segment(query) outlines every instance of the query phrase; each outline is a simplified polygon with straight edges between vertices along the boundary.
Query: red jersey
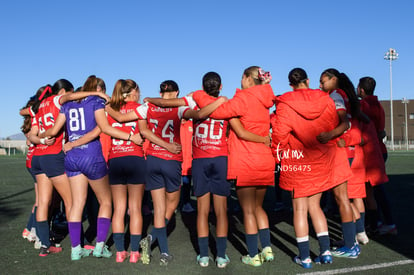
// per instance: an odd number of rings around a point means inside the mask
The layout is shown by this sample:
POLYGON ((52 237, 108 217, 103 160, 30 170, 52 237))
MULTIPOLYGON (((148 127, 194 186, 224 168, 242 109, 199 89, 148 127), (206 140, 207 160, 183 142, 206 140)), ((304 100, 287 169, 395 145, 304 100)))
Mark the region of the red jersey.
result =
MULTIPOLYGON (((217 120, 210 118, 203 120, 195 120, 194 123, 193 152, 193 159, 202 158, 212 158, 220 156, 228 156, 228 148, 226 132, 227 132, 228 122, 227 120, 217 120)), ((200 90, 195 92, 194 93, 197 98, 205 104, 209 104, 217 99, 208 95, 205 91, 200 90)), ((185 97, 186 102, 190 108, 199 109, 192 97, 185 97)))
MULTIPOLYGON (((111 147, 109 153, 109 159, 118 157, 131 156, 135 156, 144 157, 143 147, 137 145, 131 141, 121 140, 113 138, 111 140, 111 147)), ((132 135, 139 133, 138 121, 132 121, 124 123, 120 123, 118 122, 110 116, 108 116, 108 121, 111 126, 119 129, 124 132, 129 133, 132 135)), ((120 113, 124 114, 134 111, 141 105, 135 102, 128 102, 120 108, 120 113)))
MULTIPOLYGON (((181 144, 180 137, 181 120, 185 112, 190 109, 188 107, 166 108, 159 107, 149 103, 146 103, 136 108, 135 111, 139 118, 147 121, 149 129, 153 131, 153 133, 165 141, 171 143, 176 143, 181 144)), ((182 161, 182 151, 178 154, 173 154, 164 148, 155 144, 151 143, 146 153, 149 155, 167 160, 173 160, 182 161)))
POLYGON ((188 120, 186 121, 181 123, 180 136, 181 141, 182 145, 183 160, 182 165, 182 175, 184 176, 191 175, 192 161, 192 146, 193 128, 193 124, 192 120, 188 120))
MULTIPOLYGON (((51 128, 52 128, 59 113, 61 106, 60 101, 61 95, 55 95, 47 98, 42 101, 39 107, 38 111, 35 116, 35 120, 33 121, 32 126, 37 125, 39 129, 39 133, 42 133, 51 128)), ((35 156, 43 155, 56 154, 60 153, 62 151, 63 141, 63 131, 60 131, 58 135, 55 136, 56 139, 54 144, 49 146, 42 144, 38 144, 34 153, 35 156)), ((71 119, 67 118, 69 120, 71 119)))

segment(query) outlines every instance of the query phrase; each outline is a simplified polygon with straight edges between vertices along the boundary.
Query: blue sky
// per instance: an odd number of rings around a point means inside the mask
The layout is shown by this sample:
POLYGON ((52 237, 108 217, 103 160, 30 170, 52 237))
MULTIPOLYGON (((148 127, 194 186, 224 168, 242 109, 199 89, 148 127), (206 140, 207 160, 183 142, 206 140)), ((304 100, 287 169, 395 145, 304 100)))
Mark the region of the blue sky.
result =
POLYGON ((395 0, 390 2, 368 0, 362 1, 232 1, 228 0, 146 1, 54 1, 28 1, 16 0, 0 2, 0 85, 2 99, 0 103, 0 138, 19 133, 22 119, 17 113, 39 87, 62 78, 70 80, 76 87, 81 86, 89 75, 94 74, 105 80, 110 95, 116 80, 130 78, 138 82, 143 97, 158 96, 159 83, 170 78, 178 83, 182 95, 200 88, 202 75, 209 71, 216 71, 222 76, 223 84, 222 94, 231 97, 239 86, 243 69, 256 64, 273 74, 272 86, 276 95, 290 90, 286 74, 294 67, 302 67, 307 71, 313 88, 317 88, 320 74, 325 69, 333 67, 347 74, 356 85, 360 77, 371 76, 377 80, 376 92, 380 99, 390 99, 389 63, 382 57, 390 47, 395 48, 399 54, 399 59, 393 63, 393 99, 413 98, 413 88, 407 79, 413 76, 414 53, 413 16, 414 5, 412 1, 395 0))

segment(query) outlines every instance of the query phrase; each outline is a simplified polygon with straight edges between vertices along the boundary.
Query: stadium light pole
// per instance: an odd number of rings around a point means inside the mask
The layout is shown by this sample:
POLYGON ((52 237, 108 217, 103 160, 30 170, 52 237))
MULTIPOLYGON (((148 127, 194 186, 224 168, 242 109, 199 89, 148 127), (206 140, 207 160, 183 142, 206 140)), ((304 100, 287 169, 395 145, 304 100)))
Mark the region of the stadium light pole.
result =
POLYGON ((408 131, 408 125, 407 110, 407 106, 409 102, 409 100, 405 98, 403 98, 402 103, 404 104, 405 118, 405 134, 406 148, 407 152, 409 150, 408 131))
POLYGON ((393 114, 393 108, 392 89, 392 61, 396 60, 398 58, 398 54, 395 49, 391 48, 385 53, 384 59, 389 60, 390 76, 390 113, 391 121, 390 125, 391 129, 391 148, 393 152, 394 150, 394 133, 393 114))

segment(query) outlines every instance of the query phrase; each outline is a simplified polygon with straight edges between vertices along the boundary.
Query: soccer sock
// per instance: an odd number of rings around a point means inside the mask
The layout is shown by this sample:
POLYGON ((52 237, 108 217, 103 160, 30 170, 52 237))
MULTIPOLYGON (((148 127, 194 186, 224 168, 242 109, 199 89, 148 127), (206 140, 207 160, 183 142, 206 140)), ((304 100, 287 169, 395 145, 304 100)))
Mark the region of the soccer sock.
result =
POLYGON ((191 176, 182 176, 182 184, 183 182, 182 189, 182 198, 183 204, 190 202, 191 198, 191 176))
POLYGON ((342 223, 342 231, 344 239, 345 245, 348 248, 352 248, 355 242, 356 231, 355 227, 355 223, 352 221, 350 222, 348 222, 342 223))
POLYGON ((44 246, 48 248, 51 245, 49 237, 49 224, 47 220, 45 221, 38 221, 37 224, 37 233, 40 240, 42 244, 42 246, 44 246))
POLYGON ((360 218, 362 225, 364 229, 365 232, 365 212, 360 212, 360 218))
POLYGON ((246 242, 248 250, 248 253, 250 257, 253 257, 257 255, 258 253, 258 244, 257 242, 258 236, 257 232, 256 234, 245 234, 246 242))
POLYGON ((208 247, 209 237, 198 237, 198 242, 200 253, 200 257, 208 257, 208 247))
POLYGON ((69 236, 70 234, 71 245, 73 248, 76 247, 81 244, 81 222, 68 222, 69 236))
POLYGON ((262 249, 266 247, 271 246, 270 237, 270 232, 269 228, 264 228, 266 229, 259 229, 258 234, 259 232, 259 238, 261 243, 262 249))
POLYGON ((296 238, 299 251, 299 256, 302 261, 310 257, 310 249, 309 240, 309 236, 305 236, 305 237, 296 238))
POLYGON ((32 213, 31 213, 28 220, 26 227, 26 229, 30 231, 33 225, 34 214, 32 213))
POLYGON ((157 238, 160 251, 160 253, 165 253, 169 254, 168 244, 166 227, 159 228, 155 228, 154 226, 153 230, 156 235, 157 238))
POLYGON ((109 229, 111 223, 111 219, 102 217, 98 217, 97 222, 97 235, 96 242, 105 242, 106 240, 109 229))
POLYGON ((225 256, 227 245, 227 236, 225 237, 217 237, 216 240, 217 253, 217 257, 225 258, 225 256))
POLYGON ((36 230, 37 225, 36 216, 37 210, 37 206, 35 206, 34 209, 33 213, 32 228, 35 228, 36 230))
POLYGON ((359 219, 358 219, 355 221, 356 233, 361 233, 365 231, 364 223, 363 222, 361 218, 359 219))
POLYGON ((113 238, 115 245, 117 251, 120 252, 125 251, 125 234, 123 233, 113 233, 113 238))
POLYGON ((320 249, 320 254, 321 254, 330 249, 330 244, 329 233, 327 232, 319 232, 321 233, 317 233, 317 236, 320 249))
POLYGON ((131 251, 135 251, 134 252, 139 250, 139 243, 141 239, 141 235, 140 234, 138 235, 132 235, 131 233, 130 238, 130 243, 131 251))

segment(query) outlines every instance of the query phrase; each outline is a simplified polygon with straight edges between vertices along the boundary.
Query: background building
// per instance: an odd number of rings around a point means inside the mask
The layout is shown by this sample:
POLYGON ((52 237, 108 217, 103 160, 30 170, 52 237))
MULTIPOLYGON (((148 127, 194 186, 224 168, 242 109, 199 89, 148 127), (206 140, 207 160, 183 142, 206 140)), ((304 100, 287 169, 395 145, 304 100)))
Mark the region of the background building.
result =
MULTIPOLYGON (((395 149, 406 149, 406 116, 407 118, 407 127, 408 133, 409 149, 414 149, 414 99, 404 100, 393 100, 393 109, 394 137, 395 149)), ((384 109, 385 113, 385 129, 387 137, 387 141, 390 142, 391 141, 390 118, 390 100, 381 100, 380 102, 384 109)), ((389 144, 387 143, 387 144, 389 148, 389 144)))

